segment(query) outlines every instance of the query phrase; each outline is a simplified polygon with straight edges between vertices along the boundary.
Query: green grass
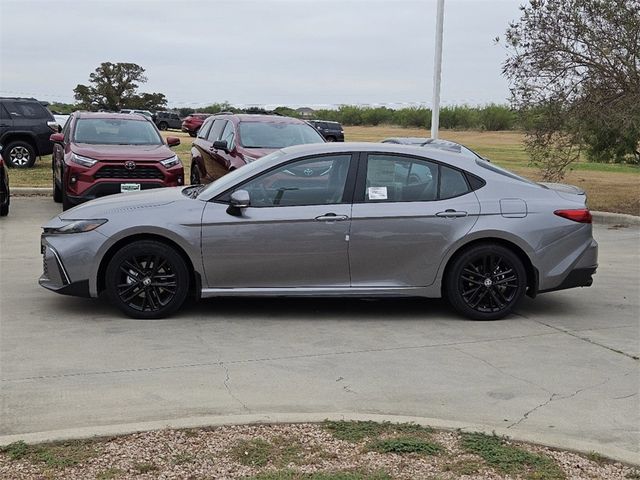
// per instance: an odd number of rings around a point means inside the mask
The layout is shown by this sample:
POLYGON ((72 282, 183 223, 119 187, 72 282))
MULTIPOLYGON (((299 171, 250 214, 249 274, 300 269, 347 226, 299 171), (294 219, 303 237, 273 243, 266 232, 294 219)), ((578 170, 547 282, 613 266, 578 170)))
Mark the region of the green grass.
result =
POLYGON ((367 449, 381 453, 387 453, 404 454, 413 453, 429 455, 437 455, 443 452, 444 448, 439 444, 434 442, 430 442, 416 437, 399 437, 376 440, 367 444, 367 449))
POLYGON ((490 466, 503 473, 511 475, 519 475, 532 480, 561 480, 565 478, 565 474, 557 464, 550 458, 546 456, 529 452, 521 448, 506 443, 504 439, 495 435, 488 435, 480 433, 461 433, 461 446, 465 451, 478 455, 490 466))
POLYGON ((2 453, 6 453, 12 461, 25 460, 35 464, 41 463, 50 468, 57 469, 63 469, 75 465, 100 455, 94 441, 78 440, 73 441, 58 442, 36 445, 29 445, 22 441, 15 442, 1 449, 2 453))
POLYGON ((96 480, 112 480, 116 479, 120 476, 125 473, 123 470, 116 468, 109 468, 105 470, 100 472, 96 475, 96 480))
POLYGON ((386 472, 382 471, 367 472, 359 471, 340 471, 308 473, 297 472, 292 470, 279 470, 281 471, 265 472, 252 477, 248 477, 248 480, 391 480, 391 477, 386 472))
POLYGON ((255 467, 262 467, 270 463, 278 467, 283 467, 293 464, 301 464, 305 459, 301 446, 293 439, 281 437, 276 437, 268 441, 259 438, 240 441, 233 446, 229 453, 232 459, 244 465, 255 467))
POLYGON ((419 435, 427 435, 433 432, 432 428, 410 423, 395 424, 388 422, 381 423, 370 421, 325 421, 322 425, 327 430, 337 439, 353 442, 358 442, 368 438, 373 438, 378 437, 383 434, 392 435, 404 434, 419 435))

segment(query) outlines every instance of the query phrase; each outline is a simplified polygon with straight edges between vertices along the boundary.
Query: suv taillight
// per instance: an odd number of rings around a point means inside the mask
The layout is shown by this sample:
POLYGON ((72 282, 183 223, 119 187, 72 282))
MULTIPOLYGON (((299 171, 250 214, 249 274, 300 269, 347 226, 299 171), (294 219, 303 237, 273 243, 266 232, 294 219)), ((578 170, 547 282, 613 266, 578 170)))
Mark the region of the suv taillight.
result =
POLYGON ((592 216, 589 209, 567 209, 565 210, 558 210, 554 211, 555 215, 577 222, 582 223, 592 223, 592 216))

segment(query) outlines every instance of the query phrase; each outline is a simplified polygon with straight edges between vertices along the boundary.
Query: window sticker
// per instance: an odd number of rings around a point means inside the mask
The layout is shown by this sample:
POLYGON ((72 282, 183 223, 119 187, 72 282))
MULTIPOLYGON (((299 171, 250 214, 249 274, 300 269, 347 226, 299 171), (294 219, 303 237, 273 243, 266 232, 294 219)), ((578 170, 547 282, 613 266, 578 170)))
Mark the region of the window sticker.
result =
POLYGON ((385 186, 381 187, 368 187, 367 192, 368 199, 373 200, 385 200, 388 198, 387 193, 387 188, 388 187, 385 186))

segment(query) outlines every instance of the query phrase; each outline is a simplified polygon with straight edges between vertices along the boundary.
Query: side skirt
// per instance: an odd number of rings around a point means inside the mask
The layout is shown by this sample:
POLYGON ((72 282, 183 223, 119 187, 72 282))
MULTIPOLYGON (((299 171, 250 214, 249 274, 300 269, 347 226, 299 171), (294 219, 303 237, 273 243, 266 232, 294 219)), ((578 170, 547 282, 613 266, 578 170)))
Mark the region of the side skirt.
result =
POLYGON ((201 298, 206 298, 222 296, 291 296, 314 297, 343 297, 347 296, 360 297, 424 297, 428 296, 426 288, 414 287, 345 287, 341 288, 321 287, 301 287, 297 288, 203 288, 201 291, 201 298))

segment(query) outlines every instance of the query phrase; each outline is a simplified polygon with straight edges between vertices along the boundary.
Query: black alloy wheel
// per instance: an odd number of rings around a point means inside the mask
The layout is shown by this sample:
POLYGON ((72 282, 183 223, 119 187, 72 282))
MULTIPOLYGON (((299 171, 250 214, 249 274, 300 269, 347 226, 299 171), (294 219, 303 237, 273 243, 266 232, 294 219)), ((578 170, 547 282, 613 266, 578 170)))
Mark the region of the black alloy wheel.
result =
POLYGON ((163 121, 158 124, 158 128, 163 131, 168 129, 168 123, 163 121))
POLYGON ((9 143, 3 151, 7 165, 14 168, 32 168, 36 160, 36 153, 34 148, 30 143, 20 140, 9 143))
POLYGON ((197 185, 201 184, 201 179, 199 170, 196 164, 195 163, 191 165, 190 178, 190 185, 197 185))
POLYGON ((510 250, 499 245, 478 245, 465 251, 455 259, 445 281, 445 287, 447 299, 457 311, 467 317, 478 320, 493 320, 502 318, 511 312, 526 291, 526 272, 521 260, 510 250))
POLYGON ((189 274, 184 260, 173 248, 158 241, 147 240, 135 242, 122 248, 111 260, 106 270, 106 282, 107 294, 111 302, 130 317, 145 319, 163 318, 175 312, 185 301, 189 287, 189 274))

